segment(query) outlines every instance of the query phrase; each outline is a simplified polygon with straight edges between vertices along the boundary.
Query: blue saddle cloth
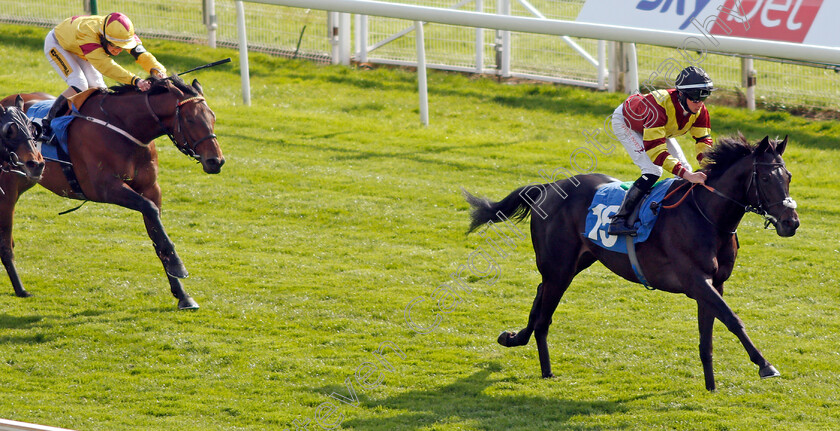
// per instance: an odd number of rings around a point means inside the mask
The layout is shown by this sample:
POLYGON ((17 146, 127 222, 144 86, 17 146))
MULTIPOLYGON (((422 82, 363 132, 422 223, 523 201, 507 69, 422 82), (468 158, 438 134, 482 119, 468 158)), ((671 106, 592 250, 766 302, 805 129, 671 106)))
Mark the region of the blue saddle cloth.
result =
MULTIPOLYGON (((610 217, 618 211, 626 192, 622 187, 623 182, 613 182, 602 186, 598 189, 590 205, 586 220, 584 236, 596 244, 611 251, 627 254, 627 235, 609 235, 607 231, 610 223, 610 217)), ((635 244, 644 242, 649 236, 658 217, 658 212, 652 211, 650 207, 652 202, 661 202, 675 178, 671 178, 659 182, 641 204, 639 217, 636 223, 637 228, 637 237, 632 237, 635 244)))
MULTIPOLYGON (((70 123, 75 117, 67 115, 53 119, 50 123, 51 128, 56 139, 66 154, 68 137, 67 132, 70 123)), ((31 119, 43 119, 48 115, 49 111, 53 104, 54 100, 44 100, 35 103, 29 109, 26 114, 31 119)), ((55 140, 49 139, 47 144, 42 146, 41 151, 43 156, 55 159, 59 159, 55 145, 55 140)))

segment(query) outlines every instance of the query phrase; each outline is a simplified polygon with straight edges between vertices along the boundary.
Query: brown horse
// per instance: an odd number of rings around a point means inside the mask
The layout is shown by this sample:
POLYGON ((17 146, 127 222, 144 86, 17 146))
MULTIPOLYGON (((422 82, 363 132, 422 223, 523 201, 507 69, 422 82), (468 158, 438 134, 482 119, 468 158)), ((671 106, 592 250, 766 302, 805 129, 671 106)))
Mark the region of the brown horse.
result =
POLYGON ((15 205, 21 193, 32 187, 41 179, 45 164, 36 141, 40 134, 40 126, 32 123, 24 113, 24 99, 18 96, 6 107, 0 105, 0 257, 16 292, 20 296, 25 293, 14 265, 12 230, 12 217, 15 205))
MULTIPOLYGON (((200 162, 205 172, 211 174, 219 173, 225 161, 214 133, 215 115, 204 100, 202 87, 195 79, 190 86, 174 75, 164 79, 152 79, 152 88, 146 92, 141 92, 132 86, 119 86, 96 92, 89 96, 68 128, 68 152, 78 186, 73 187, 57 161, 48 161, 39 183, 59 196, 114 204, 140 212, 143 217, 148 234, 167 274, 172 294, 178 299, 179 309, 198 309, 198 305, 185 291, 179 279, 189 276, 163 226, 160 218, 161 192, 157 179, 158 161, 154 139, 167 134, 179 150, 200 162)), ((53 97, 42 93, 21 94, 28 106, 53 97)), ((12 220, 12 208, 3 207, 0 220, 11 232, 12 220)), ((28 292, 13 278, 16 294, 20 296, 29 296, 28 292)), ((8 104, 18 96, 14 95, 1 100, 0 104, 8 104)))
MULTIPOLYGON (((697 302, 700 337, 699 349, 707 390, 715 390, 712 362, 712 334, 714 319, 719 319, 741 342, 762 378, 779 376, 778 372, 763 356, 746 334, 743 323, 722 298, 724 283, 732 273, 738 248, 735 231, 746 211, 759 212, 774 226, 778 235, 785 237, 794 235, 799 223, 795 202, 789 195, 790 174, 782 158, 788 139, 773 143, 766 137, 756 146, 750 146, 742 136, 736 139, 723 137, 707 155, 711 161, 704 170, 709 188, 698 187, 688 188, 685 181, 676 181, 671 188, 683 187, 688 196, 684 203, 672 209, 662 209, 654 230, 646 241, 635 245, 639 264, 651 287, 668 292, 685 294, 697 302)), ((464 193, 472 208, 471 231, 486 223, 503 221, 499 214, 520 221, 533 212, 540 216, 531 218, 531 231, 538 269, 542 276, 526 327, 518 332, 502 332, 497 341, 507 347, 526 345, 533 333, 536 338, 542 377, 552 377, 547 338, 554 311, 573 278, 597 260, 628 281, 640 283, 626 255, 606 250, 595 244, 583 234, 588 207, 597 189, 603 185, 618 180, 601 174, 581 175, 553 183, 519 188, 500 202, 492 202, 464 193)), ((680 192, 662 202, 671 205, 680 198, 680 192)))

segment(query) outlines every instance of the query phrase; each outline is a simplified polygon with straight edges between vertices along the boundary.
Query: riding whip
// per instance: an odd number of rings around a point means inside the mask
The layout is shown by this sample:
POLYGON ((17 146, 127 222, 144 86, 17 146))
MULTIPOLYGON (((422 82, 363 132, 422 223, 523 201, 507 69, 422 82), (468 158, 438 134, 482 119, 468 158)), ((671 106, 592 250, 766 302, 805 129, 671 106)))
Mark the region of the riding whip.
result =
POLYGON ((200 66, 194 68, 177 74, 177 76, 179 76, 195 71, 219 65, 230 62, 232 58, 228 58, 224 59, 213 62, 200 66))

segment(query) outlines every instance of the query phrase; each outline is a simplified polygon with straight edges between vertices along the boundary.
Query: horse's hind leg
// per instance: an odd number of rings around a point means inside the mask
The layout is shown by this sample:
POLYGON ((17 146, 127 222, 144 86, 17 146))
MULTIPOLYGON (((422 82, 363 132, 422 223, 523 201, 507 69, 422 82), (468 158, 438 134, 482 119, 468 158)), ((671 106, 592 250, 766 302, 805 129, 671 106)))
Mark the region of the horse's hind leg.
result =
POLYGON ((539 311, 541 307, 543 291, 543 285, 541 282, 537 288, 537 292, 530 312, 527 326, 518 332, 510 331, 505 331, 501 333, 497 339, 498 343, 506 347, 511 347, 527 345, 533 332, 535 322, 539 314, 539 311))
POLYGON ((570 275, 565 283, 552 283, 544 280, 544 289, 543 296, 537 318, 534 323, 534 335, 536 340, 540 363, 542 377, 547 378, 554 377, 551 368, 550 358, 547 340, 548 331, 552 321, 552 317, 558 304, 569 285, 574 275, 570 275))
POLYGON ((715 316, 713 310, 702 301, 698 301, 698 323, 700 335, 699 349, 699 353, 704 373, 705 384, 708 391, 714 391, 716 388, 713 367, 713 329, 715 316))
MULTIPOLYGON (((562 259, 552 260, 551 264, 538 261, 538 266, 543 274, 543 282, 538 286, 538 290, 530 312, 527 326, 518 332, 503 332, 498 339, 499 344, 509 347, 518 346, 527 344, 532 334, 535 334, 539 356, 542 375, 544 378, 553 377, 551 369, 549 352, 547 342, 547 334, 556 308, 575 275, 592 264, 596 260, 588 254, 576 259, 562 259)), ((567 251, 574 251, 567 248, 567 251)))

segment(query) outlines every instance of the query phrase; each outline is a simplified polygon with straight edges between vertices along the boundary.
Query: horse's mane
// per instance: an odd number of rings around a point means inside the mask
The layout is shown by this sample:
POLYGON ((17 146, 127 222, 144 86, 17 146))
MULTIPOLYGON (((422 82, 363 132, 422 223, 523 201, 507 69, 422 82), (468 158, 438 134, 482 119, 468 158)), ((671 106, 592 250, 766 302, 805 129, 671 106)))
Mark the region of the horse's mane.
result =
MULTIPOLYGON (((184 93, 189 96, 199 96, 198 92, 193 86, 186 84, 178 75, 172 75, 163 79, 152 77, 146 78, 150 81, 151 86, 148 92, 151 96, 152 95, 170 92, 166 81, 171 82, 174 86, 184 93)), ((120 84, 108 88, 108 92, 115 95, 140 92, 139 91, 136 86, 129 84, 120 84)))
POLYGON ((727 136, 721 137, 716 140, 715 145, 704 153, 704 159, 708 161, 704 170, 709 179, 715 178, 721 175, 730 167, 745 157, 753 153, 757 146, 749 144, 744 136, 740 133, 735 136, 727 136))

